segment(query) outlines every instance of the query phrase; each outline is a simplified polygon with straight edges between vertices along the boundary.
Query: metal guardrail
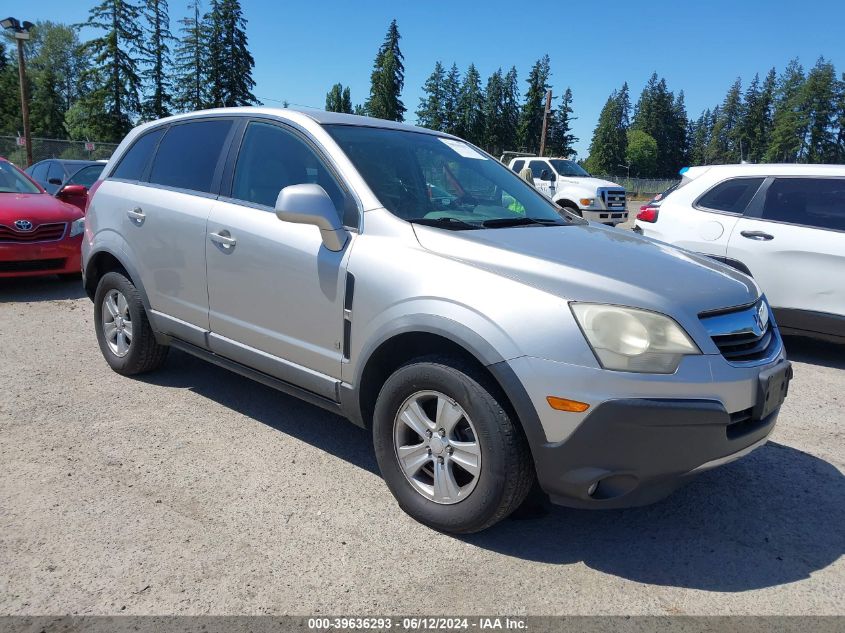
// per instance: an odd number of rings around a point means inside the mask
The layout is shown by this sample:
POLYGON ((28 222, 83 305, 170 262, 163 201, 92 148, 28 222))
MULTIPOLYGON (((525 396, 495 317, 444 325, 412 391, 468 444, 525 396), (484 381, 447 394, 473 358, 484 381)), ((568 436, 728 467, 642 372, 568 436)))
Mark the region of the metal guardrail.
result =
MULTIPOLYGON (((119 144, 56 139, 32 138, 33 162, 51 158, 95 160, 108 159, 119 144)), ((25 148, 18 144, 18 138, 14 136, 0 136, 0 155, 22 168, 27 167, 25 148)))

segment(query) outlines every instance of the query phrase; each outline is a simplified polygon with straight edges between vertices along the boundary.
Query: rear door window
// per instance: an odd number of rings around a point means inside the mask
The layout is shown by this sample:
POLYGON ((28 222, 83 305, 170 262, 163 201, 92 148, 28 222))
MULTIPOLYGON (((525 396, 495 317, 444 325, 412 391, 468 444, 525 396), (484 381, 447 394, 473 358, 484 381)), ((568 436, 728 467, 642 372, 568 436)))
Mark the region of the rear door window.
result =
POLYGON ((525 164, 525 160, 518 160, 514 162, 512 169, 515 173, 519 174, 522 170, 525 164))
POLYGON ((533 178, 536 179, 540 179, 543 171, 549 172, 549 166, 543 161, 531 161, 529 164, 529 168, 531 169, 533 178))
POLYGON ((698 199, 697 206, 707 209, 729 213, 742 214, 765 178, 758 178, 738 178, 727 180, 715 186, 698 199))
POLYGON ((165 129, 159 128, 145 134, 135 141, 134 143, 124 155, 111 175, 111 177, 135 181, 141 180, 154 150, 165 129))
POLYGON ((767 191, 762 211, 761 219, 834 230, 845 231, 845 179, 835 178, 776 178, 767 191))
POLYGON ((233 123, 231 119, 211 119, 209 120, 198 120, 171 126, 161 141, 153 161, 149 179, 150 183, 194 191, 210 193, 219 159, 226 140, 233 123))

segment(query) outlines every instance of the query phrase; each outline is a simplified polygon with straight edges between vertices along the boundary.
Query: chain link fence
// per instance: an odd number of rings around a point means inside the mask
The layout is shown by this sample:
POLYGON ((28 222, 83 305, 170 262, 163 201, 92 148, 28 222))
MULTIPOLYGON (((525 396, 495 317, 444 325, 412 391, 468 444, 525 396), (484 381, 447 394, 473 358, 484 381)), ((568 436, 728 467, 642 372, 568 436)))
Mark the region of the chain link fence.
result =
MULTIPOLYGON (((108 159, 119 144, 55 139, 32 138, 33 162, 37 162, 50 158, 96 160, 108 159)), ((27 167, 25 147, 18 144, 18 138, 14 136, 0 136, 0 155, 22 168, 27 167)))
POLYGON ((678 182, 680 179, 658 179, 630 178, 625 176, 611 175, 596 175, 596 177, 611 181, 625 188, 628 199, 649 199, 662 192, 678 182))

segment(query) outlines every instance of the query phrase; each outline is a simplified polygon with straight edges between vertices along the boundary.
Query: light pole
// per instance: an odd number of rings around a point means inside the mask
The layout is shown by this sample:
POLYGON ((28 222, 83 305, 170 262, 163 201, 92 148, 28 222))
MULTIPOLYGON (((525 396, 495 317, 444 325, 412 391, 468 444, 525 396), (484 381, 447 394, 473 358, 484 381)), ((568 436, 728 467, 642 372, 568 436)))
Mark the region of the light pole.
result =
POLYGON ((25 21, 21 23, 15 18, 10 17, 0 21, 0 26, 13 32, 17 45, 21 103, 26 155, 27 167, 33 163, 32 148, 29 120, 29 102, 25 71, 25 61, 23 49, 23 43, 30 39, 30 29, 34 26, 31 22, 25 21))
POLYGON ((618 166, 625 168, 627 171, 627 177, 629 181, 630 179, 630 171, 631 163, 627 163, 629 164, 619 164, 618 166))

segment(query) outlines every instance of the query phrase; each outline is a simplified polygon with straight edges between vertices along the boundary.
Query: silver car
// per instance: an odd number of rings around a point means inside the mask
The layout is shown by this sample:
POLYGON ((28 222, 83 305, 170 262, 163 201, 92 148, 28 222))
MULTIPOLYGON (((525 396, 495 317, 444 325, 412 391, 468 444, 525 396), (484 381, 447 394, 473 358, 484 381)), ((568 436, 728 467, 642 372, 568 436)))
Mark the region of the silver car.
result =
POLYGON ((343 415, 371 431, 381 473, 400 506, 413 517, 441 531, 464 533, 482 530, 507 516, 522 503, 535 481, 555 503, 584 508, 615 508, 654 502, 695 474, 738 458, 764 443, 772 430, 792 374, 778 329, 754 280, 732 268, 642 237, 570 216, 488 154, 453 136, 388 121, 332 113, 239 107, 181 115, 139 126, 125 138, 91 191, 83 248, 85 286, 95 305, 96 336, 105 359, 116 372, 131 375, 159 368, 172 346, 343 415))

